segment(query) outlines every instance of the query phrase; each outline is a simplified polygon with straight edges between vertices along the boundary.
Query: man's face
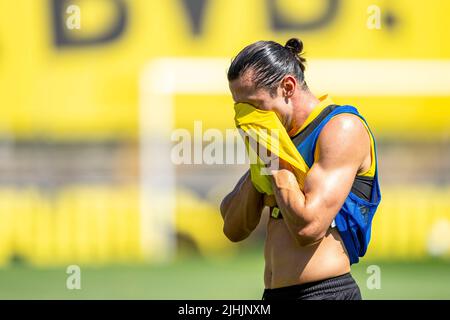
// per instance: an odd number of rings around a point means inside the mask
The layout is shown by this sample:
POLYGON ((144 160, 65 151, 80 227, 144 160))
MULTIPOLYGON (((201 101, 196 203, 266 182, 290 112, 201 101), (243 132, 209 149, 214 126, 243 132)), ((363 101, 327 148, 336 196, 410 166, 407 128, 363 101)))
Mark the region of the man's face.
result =
POLYGON ((250 72, 246 72, 239 78, 230 82, 229 85, 232 96, 235 103, 247 103, 252 105, 258 109, 268 111, 274 111, 277 115, 284 127, 288 130, 290 125, 292 110, 286 98, 284 98, 283 91, 280 85, 277 89, 276 92, 271 95, 268 89, 256 89, 251 78, 250 72))

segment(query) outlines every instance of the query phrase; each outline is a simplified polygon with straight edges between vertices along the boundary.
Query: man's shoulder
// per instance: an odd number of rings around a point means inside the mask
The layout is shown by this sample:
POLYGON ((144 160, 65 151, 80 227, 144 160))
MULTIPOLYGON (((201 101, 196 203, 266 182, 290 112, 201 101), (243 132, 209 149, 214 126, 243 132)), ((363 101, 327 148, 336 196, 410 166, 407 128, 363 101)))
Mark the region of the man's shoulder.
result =
POLYGON ((359 133, 361 134, 366 132, 366 129, 364 125, 361 117, 355 114, 351 113, 339 113, 341 114, 334 115, 324 126, 321 133, 330 134, 330 133, 335 134, 349 134, 354 135, 359 133))
POLYGON ((370 146, 370 139, 366 128, 362 120, 358 115, 349 113, 342 113, 333 117, 323 128, 319 136, 317 144, 321 155, 336 157, 336 156, 353 157, 359 158, 365 155, 368 146, 370 146))

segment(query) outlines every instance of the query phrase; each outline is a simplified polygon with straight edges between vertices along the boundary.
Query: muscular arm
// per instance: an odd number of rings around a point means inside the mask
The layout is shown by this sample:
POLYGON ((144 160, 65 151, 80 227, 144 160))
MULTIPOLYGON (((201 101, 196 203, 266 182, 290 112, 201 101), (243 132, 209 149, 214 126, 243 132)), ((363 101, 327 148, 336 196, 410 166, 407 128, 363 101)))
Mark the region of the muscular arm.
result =
POLYGON ((235 187, 223 200, 220 207, 221 214, 224 220, 224 225, 223 229, 224 233, 231 241, 236 242, 243 240, 248 237, 258 224, 260 220, 263 207, 263 195, 256 190, 252 183, 249 170, 241 178, 235 187))
POLYGON ((289 230, 294 236, 299 244, 303 246, 318 242, 324 237, 332 221, 342 206, 351 189, 355 176, 361 168, 366 158, 370 153, 370 141, 366 130, 360 120, 355 116, 346 114, 335 117, 325 126, 320 135, 317 145, 319 149, 319 157, 313 165, 307 175, 303 193, 300 189, 294 175, 287 164, 282 165, 282 169, 273 172, 272 181, 277 203, 282 213, 289 230))

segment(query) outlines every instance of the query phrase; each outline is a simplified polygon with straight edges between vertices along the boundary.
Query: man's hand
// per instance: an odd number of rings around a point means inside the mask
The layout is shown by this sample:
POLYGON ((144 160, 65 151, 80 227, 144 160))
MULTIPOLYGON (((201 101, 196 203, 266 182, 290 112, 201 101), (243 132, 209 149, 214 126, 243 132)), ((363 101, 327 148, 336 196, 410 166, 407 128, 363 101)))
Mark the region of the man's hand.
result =
POLYGON ((293 168, 288 162, 284 160, 279 158, 275 158, 275 161, 278 161, 279 165, 279 170, 271 170, 271 176, 272 186, 274 193, 276 199, 277 196, 283 200, 283 204, 288 202, 288 189, 296 193, 301 192, 296 178, 293 172, 293 168))
POLYGON ((296 190, 299 189, 298 183, 295 176, 291 170, 286 169, 282 169, 280 170, 272 170, 271 173, 272 180, 274 189, 274 193, 278 192, 284 189, 292 190, 296 190))

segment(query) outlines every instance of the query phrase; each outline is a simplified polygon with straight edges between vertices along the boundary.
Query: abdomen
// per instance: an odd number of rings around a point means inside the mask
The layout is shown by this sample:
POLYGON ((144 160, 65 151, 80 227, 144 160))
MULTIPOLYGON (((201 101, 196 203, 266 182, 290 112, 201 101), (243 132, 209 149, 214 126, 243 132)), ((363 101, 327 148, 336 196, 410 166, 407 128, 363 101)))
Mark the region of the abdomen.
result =
POLYGON ((276 288, 316 281, 322 280, 344 274, 350 272, 350 266, 349 259, 342 241, 336 229, 329 229, 325 237, 318 243, 308 246, 300 246, 289 232, 283 220, 270 218, 267 227, 267 234, 265 246, 265 284, 266 288, 276 288))

